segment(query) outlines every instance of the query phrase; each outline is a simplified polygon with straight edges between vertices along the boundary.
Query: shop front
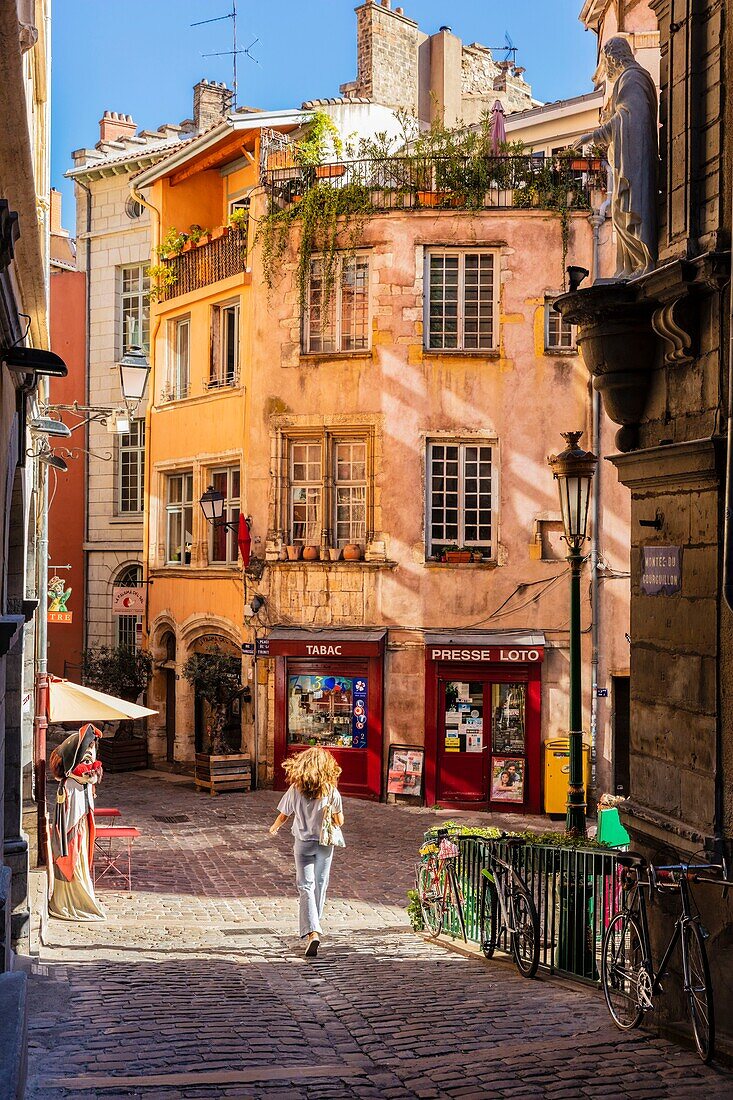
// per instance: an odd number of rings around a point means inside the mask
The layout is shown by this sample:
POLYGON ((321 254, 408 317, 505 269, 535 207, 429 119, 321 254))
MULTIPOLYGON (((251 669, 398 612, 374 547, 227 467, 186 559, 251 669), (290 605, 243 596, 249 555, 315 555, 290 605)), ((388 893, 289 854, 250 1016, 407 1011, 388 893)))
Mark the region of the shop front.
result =
POLYGON ((425 789, 427 803, 454 808, 479 808, 500 812, 541 813, 541 672, 544 655, 545 635, 535 632, 508 635, 486 634, 452 634, 427 632, 426 639, 425 789))
POLYGON ((345 795, 377 800, 381 797, 383 741, 383 670, 386 629, 361 630, 309 631, 296 628, 275 627, 269 635, 269 656, 275 658, 275 728, 274 757, 276 790, 286 786, 282 765, 287 757, 314 745, 320 745, 332 752, 342 769, 339 787, 345 795))

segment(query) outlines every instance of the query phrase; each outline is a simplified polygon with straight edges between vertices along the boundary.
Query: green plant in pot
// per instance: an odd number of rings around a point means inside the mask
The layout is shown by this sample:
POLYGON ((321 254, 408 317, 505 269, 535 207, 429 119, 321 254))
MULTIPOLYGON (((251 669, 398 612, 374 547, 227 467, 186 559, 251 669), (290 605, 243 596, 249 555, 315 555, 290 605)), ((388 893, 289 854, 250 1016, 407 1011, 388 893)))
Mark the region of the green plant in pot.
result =
MULTIPOLYGON (((129 702, 135 702, 146 688, 152 675, 153 667, 153 659, 149 651, 125 646, 110 647, 106 646, 88 647, 82 654, 82 678, 84 684, 97 690, 123 699, 129 702)), ((126 740, 132 737, 132 721, 121 721, 114 736, 114 740, 126 740)))
POLYGON ((216 646, 204 652, 193 653, 184 664, 182 671, 184 678, 191 684, 198 696, 209 705, 211 713, 209 728, 210 742, 210 754, 214 756, 231 754, 231 750, 225 741, 224 732, 228 706, 243 690, 241 679, 241 667, 234 662, 231 655, 216 646))

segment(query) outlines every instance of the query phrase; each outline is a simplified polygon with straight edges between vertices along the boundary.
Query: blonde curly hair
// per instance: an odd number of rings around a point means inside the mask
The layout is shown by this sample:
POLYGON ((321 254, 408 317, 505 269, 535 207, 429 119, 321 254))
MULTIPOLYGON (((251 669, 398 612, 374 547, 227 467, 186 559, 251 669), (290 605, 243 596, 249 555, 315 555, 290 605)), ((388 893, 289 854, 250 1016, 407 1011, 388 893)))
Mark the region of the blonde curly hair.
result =
POLYGON ((288 782, 309 799, 324 797, 331 788, 335 788, 342 770, 331 753, 319 746, 315 746, 291 756, 284 761, 283 767, 288 782))

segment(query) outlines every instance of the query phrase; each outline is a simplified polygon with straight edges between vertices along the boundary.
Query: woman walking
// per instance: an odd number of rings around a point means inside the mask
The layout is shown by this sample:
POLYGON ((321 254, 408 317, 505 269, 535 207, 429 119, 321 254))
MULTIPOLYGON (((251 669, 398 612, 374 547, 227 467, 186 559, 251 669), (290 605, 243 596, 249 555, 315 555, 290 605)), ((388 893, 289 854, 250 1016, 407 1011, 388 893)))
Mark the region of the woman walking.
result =
POLYGON ((322 747, 313 747, 289 758, 283 765, 290 786, 278 805, 279 814, 269 831, 274 836, 291 815, 297 887, 299 894, 299 930, 301 938, 307 938, 305 953, 309 958, 317 954, 322 932, 321 923, 334 845, 340 839, 340 827, 343 823, 343 806, 337 784, 341 769, 332 755, 322 747))

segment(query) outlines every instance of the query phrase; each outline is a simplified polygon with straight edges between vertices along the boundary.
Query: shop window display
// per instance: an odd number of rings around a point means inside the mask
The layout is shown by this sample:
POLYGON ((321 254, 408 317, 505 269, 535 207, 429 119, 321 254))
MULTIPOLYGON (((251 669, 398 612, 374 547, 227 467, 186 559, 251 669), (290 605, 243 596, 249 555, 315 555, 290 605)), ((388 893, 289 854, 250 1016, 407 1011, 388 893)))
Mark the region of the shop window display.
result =
POLYGON ((511 754, 525 754, 525 744, 526 685, 521 683, 500 683, 492 685, 492 753, 511 754))
POLYGON ((292 675, 288 677, 288 745, 319 745, 323 747, 339 749, 363 749, 367 747, 368 688, 366 676, 292 675))

